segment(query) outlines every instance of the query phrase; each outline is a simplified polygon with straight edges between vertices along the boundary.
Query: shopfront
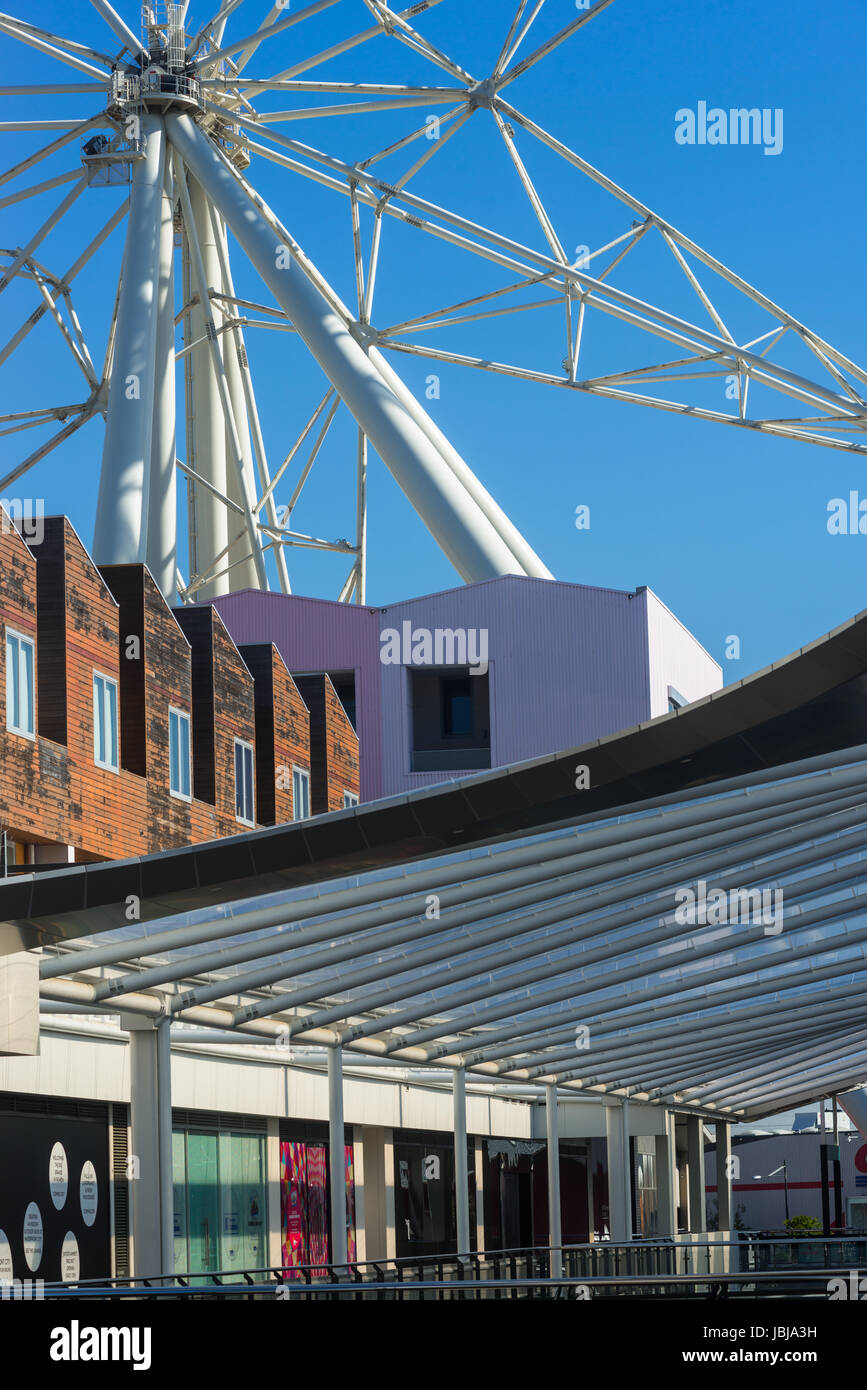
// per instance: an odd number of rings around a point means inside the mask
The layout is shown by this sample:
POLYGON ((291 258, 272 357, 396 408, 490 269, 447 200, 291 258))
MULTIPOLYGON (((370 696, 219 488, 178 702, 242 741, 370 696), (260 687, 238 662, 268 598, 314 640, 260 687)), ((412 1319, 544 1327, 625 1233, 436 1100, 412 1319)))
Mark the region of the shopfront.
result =
POLYGON ((104 1277, 111 1274, 111 1194, 109 1178, 109 1109, 107 1105, 0 1094, 0 1286, 14 1280, 55 1282, 104 1277))
POLYGON ((268 1236, 265 1132, 244 1132, 240 1127, 244 1118, 196 1116, 192 1111, 180 1125, 175 1113, 173 1139, 174 1222, 175 1271, 180 1272, 238 1271, 265 1268, 268 1264, 268 1236))
MULTIPOLYGON (((547 1152, 545 1140, 491 1139, 485 1141, 486 1176, 485 1197, 485 1241, 487 1250, 523 1249, 545 1245, 549 1236, 547 1152)), ((608 1192, 604 1140, 585 1140, 561 1140, 559 1144, 562 1241, 564 1245, 585 1244, 592 1235, 608 1234, 608 1192)))
MULTIPOLYGON (((331 1259, 331 1213, 332 1199, 330 1177, 328 1126, 321 1123, 289 1120, 280 1126, 280 1177, 282 1262, 285 1276, 300 1278, 299 1267, 310 1266, 323 1272, 331 1259)), ((351 1262, 356 1259, 355 1186, 354 1153, 351 1127, 346 1127, 343 1162, 344 1183, 341 1197, 345 1206, 347 1230, 347 1259, 351 1262)))
MULTIPOLYGON (((394 1138, 396 1251, 397 1257, 454 1253, 457 1247, 454 1141, 442 1133, 401 1130, 394 1138)), ((471 1248, 476 1248, 476 1202, 473 1142, 468 1145, 468 1160, 471 1248)))

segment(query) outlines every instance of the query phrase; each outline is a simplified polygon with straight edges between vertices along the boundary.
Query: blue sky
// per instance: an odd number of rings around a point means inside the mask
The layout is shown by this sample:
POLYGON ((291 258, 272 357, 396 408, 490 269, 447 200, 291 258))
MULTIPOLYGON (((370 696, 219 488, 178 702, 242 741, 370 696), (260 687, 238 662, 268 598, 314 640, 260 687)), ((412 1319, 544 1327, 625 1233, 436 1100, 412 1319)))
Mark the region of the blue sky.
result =
MULTIPOLYGON (((708 6, 689 0, 619 0, 506 92, 507 99, 857 362, 865 362, 863 70, 867 12, 856 0, 832 0, 820 9, 805 0, 727 0, 708 6), (675 141, 675 112, 699 103, 783 109, 783 152, 770 158, 755 146, 683 146, 675 141)), ((389 359, 559 579, 618 588, 649 584, 720 661, 728 682, 786 654, 867 606, 867 536, 829 536, 826 525, 828 500, 867 487, 863 458, 394 353, 389 359), (728 635, 741 638, 741 661, 722 660, 728 635), (426 377, 440 375, 440 398, 425 401, 426 377), (590 530, 573 525, 577 505, 590 506, 590 530)), ((481 111, 436 156, 411 187, 417 193, 544 252, 545 242, 488 112, 481 111)), ((505 283, 505 272, 389 221, 373 316, 378 326, 396 323, 505 283)), ((453 585, 456 576, 377 458, 371 460, 368 601, 377 604, 453 585)), ((355 294, 347 200, 258 158, 248 175, 348 303, 355 294)), ((272 467, 279 461, 326 387, 321 374, 290 335, 249 331, 248 344, 272 467)), ((629 228, 631 213, 520 133, 517 144, 565 247, 596 246, 629 228)), ((548 309, 438 333, 443 348, 560 371, 565 345, 562 312, 548 309)), ((84 386, 52 326, 43 322, 0 372, 0 412, 84 399, 84 386)), ((44 498, 49 512, 68 512, 86 543, 91 540, 102 440, 98 421, 37 467, 17 492, 44 498)), ((425 35, 479 78, 490 72, 514 10, 513 0, 446 1, 416 23, 425 35)), ((294 521, 319 535, 350 537, 354 523, 354 429, 342 410, 294 521)), ((292 123, 291 135, 350 161, 368 156, 422 123, 421 110, 292 123)), ((361 0, 345 0, 264 46, 246 71, 264 77, 372 22, 361 0)), ((340 80, 451 83, 395 41, 383 38, 310 73, 340 80)), ((611 283, 711 327, 671 259, 650 251, 628 257, 611 283)), ((75 301, 95 354, 102 355, 123 247, 118 233, 76 282, 75 301)), ((51 270, 63 271, 119 203, 117 189, 87 191, 37 254, 51 270)), ((585 342, 587 374, 661 360, 651 339, 589 314, 585 342)), ((88 4, 35 0, 25 12, 31 22, 114 52, 118 45, 88 4)), ((76 73, 11 40, 0 39, 2 83, 77 81, 76 73)), ((96 111, 98 97, 0 98, 0 119, 75 117, 96 111)), ((25 243, 65 190, 0 211, 0 246, 25 243)), ((342 579, 341 562, 306 558, 294 569, 296 590, 333 597, 342 579)), ((576 17, 572 0, 548 0, 521 55, 576 17)), ((718 306, 738 337, 766 331, 767 321, 723 289, 718 306)), ((3 342, 35 305, 32 288, 15 284, 3 296, 3 342)), ((226 35, 241 38, 267 15, 270 0, 244 0, 226 35)), ((3 473, 42 437, 37 431, 0 440, 3 473)), ((2 168, 10 167, 45 139, 5 133, 2 168)), ((12 188, 76 167, 74 146, 12 188)), ((265 298, 255 275, 234 256, 238 293, 265 298)), ((190 23, 201 23, 218 5, 193 0, 190 23)), ((380 171, 395 178, 412 160, 406 152, 380 171)), ((723 409, 718 382, 704 389, 701 401, 723 409)), ((137 31, 138 7, 122 0, 116 7, 137 31)), ((263 111, 292 104, 273 96, 256 100, 263 111)))

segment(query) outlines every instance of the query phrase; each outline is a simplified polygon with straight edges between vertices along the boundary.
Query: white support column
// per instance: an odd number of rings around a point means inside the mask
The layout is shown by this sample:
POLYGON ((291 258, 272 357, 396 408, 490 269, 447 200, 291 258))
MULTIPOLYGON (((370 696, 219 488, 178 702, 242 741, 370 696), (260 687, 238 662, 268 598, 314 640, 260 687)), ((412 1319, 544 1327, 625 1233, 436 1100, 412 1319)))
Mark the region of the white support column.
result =
POLYGON ((161 238, 161 222, 166 148, 164 124, 160 118, 146 113, 140 120, 145 157, 133 165, 128 228, 119 301, 92 555, 98 564, 127 563, 144 559, 153 430, 161 238))
POLYGON ((731 1133, 729 1123, 720 1120, 715 1122, 715 1148, 718 1224, 718 1228, 720 1232, 733 1230, 731 1133))
POLYGON ((156 349, 156 372, 149 483, 147 533, 145 548, 145 559, 152 576, 169 604, 177 603, 177 556, 176 419, 174 295, 174 235, 171 160, 165 162, 165 178, 161 204, 161 218, 156 349))
POLYGON ((550 1273, 553 1278, 562 1277, 563 1270, 559 1138, 557 1087, 555 1083, 546 1083, 546 1104, 547 1164, 550 1262, 550 1273))
POLYGON ((677 1213, 675 1189, 675 1173, 676 1169, 675 1144, 672 1115, 666 1113, 666 1132, 655 1136, 658 1230, 660 1236, 675 1236, 677 1227, 677 1213))
POLYGON ((159 1180, 161 1267, 163 1272, 169 1275, 174 1274, 174 1224, 171 1048, 170 1022, 168 1018, 163 1018, 156 1027, 156 1055, 159 1159, 159 1180))
POLYGON ((384 1140, 385 1217, 386 1251, 386 1259, 396 1258, 396 1204, 395 1181, 396 1173, 394 1151, 394 1129, 386 1129, 384 1140))
POLYGON ((466 1107, 466 1076, 463 1068, 455 1068, 453 1075, 453 1105, 457 1236, 457 1254, 468 1254, 470 1247, 469 1197, 466 1107))
POLYGON ((280 1149, 279 1120, 275 1117, 270 1117, 267 1122, 266 1157, 266 1170, 268 1189, 267 1208, 268 1212, 267 1259, 270 1266, 275 1269, 282 1266, 282 1224, 280 1174, 280 1149))
POLYGON ((607 1150, 608 1179, 609 1231, 611 1242, 622 1243, 632 1240, 632 1189, 630 1167, 629 1121, 628 1100, 621 1103, 612 1103, 605 1106, 607 1150))
POLYGON ((476 1217, 477 1249, 481 1254, 486 1248, 485 1217, 485 1182, 486 1178, 485 1157, 485 1140, 477 1135, 475 1139, 474 1158, 475 1184, 476 1196, 476 1217))
MULTIPOLYGON (((192 350, 191 354, 192 404, 191 418, 195 437, 194 452, 197 472, 222 495, 227 494, 227 463, 226 430, 217 378, 214 370, 208 336, 208 309, 199 300, 190 313, 192 350)), ((202 573, 228 545, 230 524, 240 529, 234 516, 230 521, 226 505, 206 487, 197 486, 194 493, 197 563, 202 573)), ((209 289, 221 289, 222 283, 218 251, 207 198, 195 180, 190 180, 189 190, 194 226, 190 233, 197 236, 209 289)), ((203 600, 230 592, 231 575, 221 573, 198 590, 197 598, 203 600)), ((223 316, 217 303, 212 302, 210 307, 217 333, 222 326, 223 316)), ((217 571, 226 570, 227 563, 226 559, 217 565, 217 571)), ((198 288, 193 275, 194 292, 198 288)))
POLYGON ((687 1116, 687 1123, 689 1213, 688 1223, 690 1232, 701 1233, 707 1232, 703 1120, 696 1116, 687 1116))
POLYGON ((172 143, 216 207, 312 353, 422 519, 463 578, 469 582, 525 571, 499 534, 410 413, 387 384, 362 347, 296 259, 290 235, 270 212, 266 215, 188 115, 172 115, 166 118, 172 143))
POLYGON ((345 1174, 342 1047, 332 1046, 327 1049, 327 1063, 329 1110, 329 1162, 331 1197, 331 1217, 332 1263, 338 1265, 347 1264, 347 1234, 345 1188, 345 1174))
POLYGON ((136 1277, 152 1277, 174 1271, 170 1037, 168 1021, 156 1024, 140 1016, 122 1015, 121 1022, 130 1036, 131 1155, 134 1177, 132 1184, 132 1219, 134 1242, 134 1273, 136 1277))

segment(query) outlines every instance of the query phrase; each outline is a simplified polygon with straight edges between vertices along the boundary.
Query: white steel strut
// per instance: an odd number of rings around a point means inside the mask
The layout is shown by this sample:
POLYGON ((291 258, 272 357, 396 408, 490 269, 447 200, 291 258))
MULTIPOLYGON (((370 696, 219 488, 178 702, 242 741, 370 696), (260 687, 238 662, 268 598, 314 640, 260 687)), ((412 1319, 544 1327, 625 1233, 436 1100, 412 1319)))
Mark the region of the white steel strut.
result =
POLYGON ((279 3, 251 24, 245 0, 146 4, 136 26, 131 5, 89 0, 108 27, 104 49, 0 13, 0 39, 75 70, 64 80, 0 88, 26 105, 21 118, 0 125, 13 138, 51 134, 49 142, 0 173, 0 214, 23 218, 30 200, 57 190, 59 201, 34 231, 0 238, 0 297, 14 281, 33 284, 37 307, 0 347, 1 366, 45 316, 53 323, 87 385, 87 398, 73 406, 15 401, 0 419, 3 433, 55 431, 5 474, 5 487, 94 417, 107 421, 93 546, 98 562, 145 560, 167 598, 189 601, 247 587, 290 589, 289 551, 335 553, 346 566, 338 597, 364 603, 367 591, 368 477, 371 449, 381 458, 430 532, 466 582, 509 573, 550 578, 549 570, 394 369, 392 354, 512 377, 855 453, 867 453, 867 372, 526 114, 508 89, 612 5, 600 0, 545 35, 545 0, 517 0, 496 38, 489 75, 477 76, 425 33, 427 15, 447 0, 422 0, 399 12, 383 0, 319 0, 297 7, 279 3), (126 214, 120 207, 64 276, 54 276, 36 256, 89 184, 129 183, 129 228, 103 367, 96 367, 71 300, 70 283, 126 214), (426 172, 454 157, 468 124, 483 121, 506 153, 515 196, 530 209, 536 234, 529 242, 424 196, 426 172), (297 437, 277 439, 270 467, 245 330, 287 333, 313 356, 330 388, 297 437), (345 242, 358 303, 350 309, 287 224, 285 206, 268 207, 247 171, 254 158, 279 168, 295 193, 311 182, 349 202, 345 242), (416 301, 398 322, 376 322, 374 302, 389 266, 390 237, 409 232, 485 268, 482 291, 431 306, 422 276, 413 286, 416 301), (341 407, 356 421, 353 540, 298 526, 316 476, 335 453, 341 407), (557 157, 569 178, 589 179, 611 199, 616 220, 573 261, 574 230, 559 225, 546 203, 538 151, 557 157), (625 289, 620 266, 636 266, 656 244, 689 291, 695 315, 625 289), (502 351, 467 350, 467 333, 495 332, 523 313, 549 326, 551 359, 538 361, 538 331, 525 361, 502 351), (323 132, 367 129, 382 112, 388 134, 366 158, 351 160, 292 134, 299 121, 319 121, 323 132), (100 97, 102 110, 87 119, 31 119, 30 98, 100 97), (400 54, 404 82, 370 68, 357 82, 327 64, 387 49, 400 54), (625 329, 620 357, 602 370, 593 354, 600 315, 625 329), (238 297, 231 265, 239 247, 274 299, 238 297), (177 551, 178 471, 186 494, 189 552, 183 580, 177 551), (648 347, 644 361, 631 360, 637 330, 648 347), (176 369, 182 368, 184 407, 176 411, 176 369), (16 181, 43 162, 48 166, 24 187, 16 181), (80 147, 84 170, 69 167, 72 147, 80 147), (741 332, 733 297, 752 327, 741 332))

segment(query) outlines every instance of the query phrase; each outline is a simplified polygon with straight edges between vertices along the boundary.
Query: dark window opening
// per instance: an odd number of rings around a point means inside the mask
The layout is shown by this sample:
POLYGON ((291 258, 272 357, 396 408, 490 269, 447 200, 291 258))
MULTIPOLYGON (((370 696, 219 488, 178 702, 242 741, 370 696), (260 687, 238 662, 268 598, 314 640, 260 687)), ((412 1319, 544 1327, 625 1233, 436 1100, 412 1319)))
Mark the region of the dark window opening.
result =
POLYGON ((440 668, 410 668, 408 672, 411 728, 410 771, 415 772, 465 771, 491 768, 490 706, 489 675, 472 675, 469 666, 440 668))

